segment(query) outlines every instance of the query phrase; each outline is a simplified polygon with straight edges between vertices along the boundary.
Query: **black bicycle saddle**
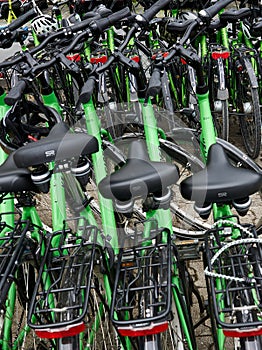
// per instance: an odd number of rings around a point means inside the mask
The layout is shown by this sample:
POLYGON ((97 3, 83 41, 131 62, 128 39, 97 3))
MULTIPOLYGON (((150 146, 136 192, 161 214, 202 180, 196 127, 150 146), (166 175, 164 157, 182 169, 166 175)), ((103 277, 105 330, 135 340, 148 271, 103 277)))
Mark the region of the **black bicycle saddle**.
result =
POLYGON ((88 135, 85 133, 74 133, 70 132, 68 126, 62 122, 55 125, 51 130, 48 136, 36 142, 33 142, 23 146, 14 152, 13 156, 15 164, 20 168, 24 168, 54 161, 58 161, 75 157, 79 157, 81 155, 88 155, 98 151, 98 141, 94 136, 88 135))
POLYGON ((210 146, 208 154, 207 163, 206 167, 201 171, 194 174, 181 182, 180 189, 182 196, 186 199, 194 201, 197 203, 228 203, 234 200, 241 199, 250 195, 258 191, 262 185, 262 175, 252 170, 236 167, 231 164, 222 146, 216 143, 210 146))
POLYGON ((37 191, 37 190, 31 179, 31 173, 28 169, 24 168, 18 168, 15 163, 13 157, 13 152, 7 159, 0 167, 0 193, 7 193, 12 192, 14 193, 24 191, 37 191))
POLYGON ((100 192, 105 198, 114 199, 125 202, 135 198, 145 198, 150 193, 161 196, 167 193, 167 187, 175 183, 178 179, 178 171, 176 166, 171 164, 160 162, 150 161, 144 142, 141 140, 136 140, 131 143, 126 163, 123 167, 103 179, 98 185, 100 192))
POLYGON ((82 133, 72 133, 66 124, 61 122, 54 126, 47 137, 36 142, 28 144, 11 153, 5 162, 0 167, 0 193, 28 191, 38 191, 31 178, 31 171, 27 169, 29 167, 39 165, 53 161, 62 160, 89 154, 94 153, 98 150, 98 143, 95 137, 82 133))

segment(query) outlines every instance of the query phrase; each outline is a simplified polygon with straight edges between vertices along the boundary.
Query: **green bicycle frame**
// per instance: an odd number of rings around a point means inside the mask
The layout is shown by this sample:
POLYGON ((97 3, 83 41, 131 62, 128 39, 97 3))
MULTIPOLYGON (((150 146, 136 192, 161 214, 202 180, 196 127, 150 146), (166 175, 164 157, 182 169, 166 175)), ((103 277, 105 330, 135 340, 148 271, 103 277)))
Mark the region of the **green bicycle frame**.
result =
MULTIPOLYGON (((53 231, 61 230, 63 226, 63 221, 66 217, 66 213, 65 196, 62 184, 62 174, 56 173, 52 175, 51 183, 52 223, 53 227, 53 231)), ((1 340, 2 350, 10 350, 10 335, 12 327, 12 321, 14 313, 16 298, 17 299, 15 282, 13 282, 9 290, 6 305, 6 315, 9 315, 4 319, 3 326, 3 339, 1 340)), ((28 220, 32 223, 33 227, 38 227, 42 229, 43 225, 34 205, 23 207, 21 220, 28 220)), ((57 110, 60 115, 62 110, 57 101, 55 94, 52 92, 51 94, 42 96, 45 104, 57 110)), ((11 195, 7 195, 11 199, 5 199, 0 205, 0 209, 1 213, 14 213, 14 200, 11 195)), ((30 328, 27 324, 19 333, 12 346, 12 349, 18 349, 24 341, 26 334, 30 332, 30 328)), ((6 105, 4 101, 6 94, 4 91, 0 97, 0 114, 2 120, 11 107, 6 105)), ((9 226, 14 227, 14 215, 7 215, 1 214, 9 226)), ((1 148, 0 153, 0 162, 2 163, 8 157, 1 148)), ((40 238, 36 229, 31 233, 33 238, 40 242, 40 238)), ((45 247, 42 244, 41 249, 41 253, 43 256, 45 247)), ((49 168, 53 169, 53 163, 49 168)), ((51 283, 50 279, 47 283, 51 283)))
MULTIPOLYGON (((5 314, 6 316, 3 321, 2 328, 2 332, 3 336, 0 342, 2 350, 10 350, 10 336, 13 324, 13 318, 14 314, 17 295, 17 291, 16 284, 18 282, 13 282, 10 287, 7 298, 6 303, 5 314)), ((31 232, 32 237, 40 243, 40 239, 37 227, 42 229, 43 227, 42 222, 38 214, 34 205, 31 206, 23 207, 22 215, 21 218, 23 221, 30 220, 30 222, 35 229, 31 232)), ((24 342, 25 337, 32 329, 27 325, 23 326, 25 327, 21 327, 21 329, 14 341, 12 345, 12 350, 19 349, 24 342)), ((42 255, 44 252, 44 244, 41 247, 42 255)))
MULTIPOLYGON (((1 213, 13 213, 14 211, 14 201, 11 194, 7 194, 0 204, 0 210, 1 218, 6 222, 8 226, 14 227, 14 215, 5 215, 1 213)), ((6 95, 5 91, 2 89, 0 89, 0 94, 1 92, 0 99, 0 120, 2 120, 11 108, 11 106, 8 106, 4 101, 4 99, 6 95)), ((7 155, 3 150, 1 147, 0 152, 0 164, 3 164, 6 159, 7 159, 7 155)), ((6 230, 3 230, 3 234, 5 234, 6 230)))
MULTIPOLYGON (((142 104, 142 113, 145 136, 149 156, 152 161, 161 161, 160 152, 160 147, 158 131, 157 123, 152 105, 150 99, 146 104, 142 104)), ((174 260, 173 268, 174 270, 172 278, 173 291, 173 295, 181 323, 181 326, 185 335, 189 349, 195 350, 187 327, 186 316, 182 307, 178 294, 181 289, 180 281, 176 264, 176 261, 174 260)), ((172 218, 171 213, 169 209, 156 209, 158 210, 153 210, 148 213, 147 218, 154 218, 157 220, 159 227, 162 227, 166 229, 166 235, 163 239, 166 243, 167 239, 167 234, 173 233, 172 222, 172 218)))
MULTIPOLYGON (((85 113, 86 122, 87 130, 88 134, 95 136, 97 138, 99 145, 99 151, 92 155, 93 165, 97 184, 106 176, 106 170, 104 166, 104 159, 102 147, 102 141, 100 131, 100 123, 94 105, 91 99, 89 102, 83 105, 85 113)), ((103 230, 105 234, 112 237, 111 244, 117 253, 118 247, 117 235, 116 224, 114 216, 114 211, 112 201, 104 199, 98 192, 102 221, 103 230)))
MULTIPOLYGON (((208 92, 204 94, 197 94, 200 112, 200 121, 202 128, 200 138, 200 146, 204 160, 208 159, 207 158, 208 150, 210 146, 216 142, 216 137, 209 101, 208 92)), ((229 205, 225 205, 219 206, 213 203, 213 216, 215 221, 216 221, 224 217, 229 217, 232 215, 231 210, 229 205)), ((219 349, 222 350, 224 349, 225 337, 222 329, 218 328, 217 331, 217 337, 219 349)), ((233 228, 232 237, 238 238, 238 230, 234 229, 233 228)), ((220 298, 218 293, 217 300, 222 306, 225 302, 220 298)), ((217 288, 223 289, 219 280, 217 288)), ((234 218, 228 219, 233 221, 231 222, 235 222, 234 218)))

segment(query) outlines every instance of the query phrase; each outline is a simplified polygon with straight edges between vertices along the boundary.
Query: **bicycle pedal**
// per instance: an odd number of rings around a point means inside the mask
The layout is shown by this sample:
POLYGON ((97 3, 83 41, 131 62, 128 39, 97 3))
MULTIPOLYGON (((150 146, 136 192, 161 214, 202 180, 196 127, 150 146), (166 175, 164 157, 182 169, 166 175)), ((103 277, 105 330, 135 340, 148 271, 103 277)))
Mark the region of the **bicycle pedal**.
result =
POLYGON ((201 259, 199 244, 199 241, 197 240, 178 240, 175 242, 175 246, 176 245, 180 261, 181 260, 196 260, 201 259))

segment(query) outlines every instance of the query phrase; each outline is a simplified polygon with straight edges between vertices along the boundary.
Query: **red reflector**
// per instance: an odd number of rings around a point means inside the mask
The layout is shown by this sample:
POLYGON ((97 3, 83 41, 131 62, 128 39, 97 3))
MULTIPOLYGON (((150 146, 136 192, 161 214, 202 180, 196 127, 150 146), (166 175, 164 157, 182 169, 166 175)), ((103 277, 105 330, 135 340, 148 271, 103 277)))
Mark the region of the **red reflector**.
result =
POLYGON ((68 55, 66 56, 68 60, 69 59, 71 61, 78 62, 82 59, 81 58, 80 54, 77 54, 73 55, 68 55))
POLYGON ((186 65, 188 63, 182 58, 180 58, 182 64, 186 65))
POLYGON ((136 56, 131 57, 131 61, 132 60, 138 63, 140 62, 140 58, 137 54, 136 56))
POLYGON ((52 328, 43 329, 39 329, 35 330, 36 335, 40 338, 49 338, 47 339, 63 338, 73 336, 78 334, 84 331, 85 329, 85 324, 83 323, 79 323, 81 324, 72 325, 59 328, 52 329, 52 328))
POLYGON ((103 56, 97 57, 91 57, 90 59, 90 63, 94 64, 101 63, 103 64, 107 62, 108 57, 104 55, 103 56))
POLYGON ((243 71, 243 66, 241 64, 237 64, 236 67, 239 72, 243 71))
POLYGON ((244 330, 237 329, 227 330, 223 329, 223 332, 226 337, 239 337, 239 338, 243 337, 247 337, 258 336, 262 335, 262 327, 257 327, 259 328, 247 329, 242 329, 244 330))
POLYGON ((166 331, 168 327, 168 322, 163 322, 165 323, 157 324, 152 324, 149 326, 148 327, 134 328, 132 326, 124 328, 118 327, 118 332, 119 330, 120 335, 124 336, 133 337, 145 336, 155 334, 161 333, 166 331))
POLYGON ((227 51, 214 51, 214 53, 213 51, 211 55, 212 57, 212 58, 216 60, 220 58, 225 59, 227 59, 230 55, 231 54, 227 51))

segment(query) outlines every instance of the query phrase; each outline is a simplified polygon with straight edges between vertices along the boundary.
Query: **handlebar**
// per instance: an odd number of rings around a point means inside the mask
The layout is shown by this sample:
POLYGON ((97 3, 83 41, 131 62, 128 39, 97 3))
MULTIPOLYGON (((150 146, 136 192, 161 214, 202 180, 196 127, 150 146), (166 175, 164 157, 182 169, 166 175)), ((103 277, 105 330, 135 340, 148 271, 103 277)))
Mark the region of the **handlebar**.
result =
MULTIPOLYGON (((28 51, 31 55, 34 55, 42 50, 51 42, 63 37, 67 37, 82 30, 86 30, 82 33, 81 32, 82 37, 87 37, 92 34, 99 33, 103 30, 114 24, 118 21, 130 15, 130 11, 128 7, 114 13, 106 18, 102 18, 99 14, 94 21, 94 18, 88 19, 76 24, 69 27, 59 29, 58 31, 51 34, 39 45, 28 51)), ((8 68, 21 62, 23 62, 25 56, 22 52, 20 55, 16 57, 11 60, 0 63, 0 69, 8 68)), ((34 73, 39 72, 45 67, 49 67, 56 62, 56 58, 46 63, 36 66, 34 73)), ((78 35, 76 37, 65 52, 67 53, 79 43, 79 39, 77 39, 78 35)), ((35 10, 30 10, 27 14, 27 16, 21 16, 19 19, 23 18, 23 22, 34 14, 35 14, 35 10)), ((21 21, 18 22, 21 24, 21 21)))
POLYGON ((106 28, 111 25, 112 25, 123 18, 129 16, 130 12, 129 8, 125 8, 111 15, 106 18, 102 18, 100 14, 98 14, 94 17, 86 19, 69 27, 61 28, 57 32, 53 33, 46 38, 44 40, 40 45, 36 47, 31 50, 31 54, 35 54, 45 48, 47 44, 59 38, 65 37, 81 31, 86 31, 84 36, 88 36, 90 34, 90 30, 94 32, 97 30, 101 30, 102 27, 106 28))
POLYGON ((20 28, 21 27, 35 17, 39 13, 33 8, 27 12, 22 15, 15 20, 4 28, 4 31, 10 31, 10 32, 20 28))
MULTIPOLYGON (((81 33, 76 35, 72 42, 61 53, 66 54, 72 50, 81 40, 92 37, 96 34, 99 34, 112 25, 124 18, 130 16, 130 11, 128 7, 123 9, 110 15, 106 18, 102 18, 98 13, 97 18, 90 18, 66 28, 62 28, 56 32, 50 35, 38 46, 27 52, 33 55, 40 51, 51 41, 61 37, 69 37, 75 33, 82 31, 81 33)), ((194 28, 203 23, 204 18, 206 23, 222 9, 235 0, 219 0, 219 2, 199 12, 199 17, 190 24, 180 42, 179 49, 180 55, 183 51, 181 47, 185 44, 191 33, 194 28)), ((159 0, 142 14, 135 16, 136 23, 130 29, 123 43, 119 46, 118 51, 119 53, 123 51, 128 44, 129 41, 136 31, 138 27, 151 20, 161 9, 166 7, 172 0, 159 0)), ((33 75, 51 66, 58 60, 59 54, 45 63, 37 64, 34 68, 30 70, 33 75)), ((22 54, 10 61, 0 63, 0 69, 2 68, 9 67, 23 61, 25 55, 22 54)), ((12 28, 15 28, 29 18, 35 14, 35 10, 33 9, 26 14, 20 17, 16 25, 14 23, 12 28)), ((114 61, 117 56, 117 51, 108 59, 107 63, 97 69, 98 74, 107 69, 110 64, 114 61)), ((193 64, 195 60, 198 63, 195 56, 193 60, 190 53, 184 52, 187 57, 193 64)), ((174 52, 178 52, 178 45, 174 49, 166 59, 170 59, 174 52)))
POLYGON ((22 15, 18 18, 8 25, 0 29, 0 48, 7 48, 11 47, 14 42, 18 40, 19 41, 27 35, 27 31, 23 29, 21 29, 22 26, 32 19, 38 14, 36 10, 32 9, 22 15))
POLYGON ((129 16, 130 15, 130 11, 128 7, 125 7, 125 8, 112 14, 105 18, 102 17, 101 14, 98 14, 94 17, 88 18, 82 21, 71 26, 70 27, 70 31, 71 29, 72 33, 76 33, 80 31, 85 30, 88 28, 95 34, 99 34, 109 27, 113 25, 117 22, 124 18, 129 16))
POLYGON ((106 18, 102 18, 98 20, 93 20, 90 24, 89 28, 93 34, 99 34, 101 33, 106 29, 113 25, 122 19, 131 15, 130 9, 127 7, 126 7, 121 10, 117 12, 113 13, 106 18))
POLYGON ((158 12, 166 7, 171 1, 172 0, 159 0, 155 3, 142 14, 137 15, 136 18, 137 22, 148 24, 158 12))
POLYGON ((203 9, 200 11, 199 12, 199 17, 205 22, 210 20, 215 16, 223 9, 228 5, 234 1, 235 0, 219 0, 214 4, 207 8, 203 9))
POLYGON ((4 101, 7 105, 11 106, 14 105, 15 102, 19 100, 25 90, 27 86, 26 82, 22 79, 23 80, 19 80, 14 87, 12 87, 8 94, 5 96, 4 101))

